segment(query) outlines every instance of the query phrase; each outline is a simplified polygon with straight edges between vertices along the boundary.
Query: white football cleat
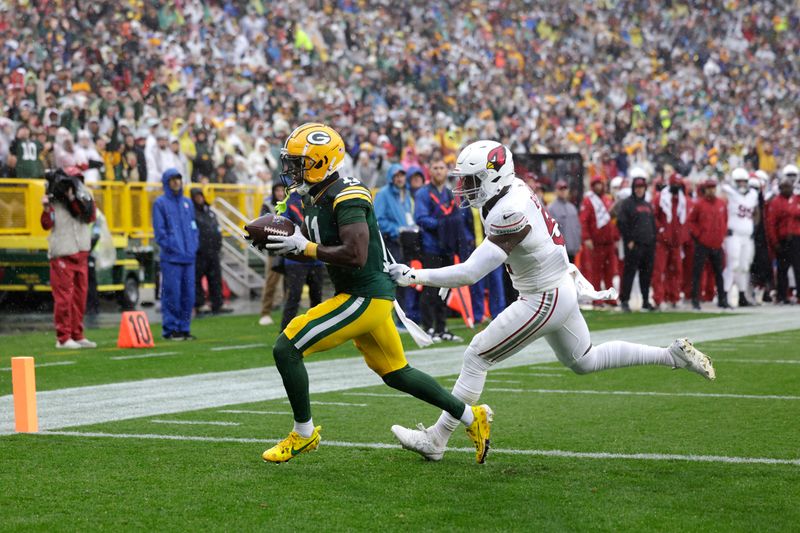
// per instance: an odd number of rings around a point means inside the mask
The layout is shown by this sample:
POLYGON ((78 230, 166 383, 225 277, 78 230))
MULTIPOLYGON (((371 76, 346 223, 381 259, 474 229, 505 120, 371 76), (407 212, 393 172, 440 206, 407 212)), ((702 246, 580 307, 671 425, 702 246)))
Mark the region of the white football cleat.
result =
POLYGON ((58 341, 56 343, 55 348, 60 349, 81 349, 81 345, 72 339, 68 339, 62 343, 62 342, 58 341))
POLYGON ((676 363, 677 368, 685 368, 699 374, 709 380, 714 380, 716 376, 715 371, 710 358, 699 350, 695 348, 689 340, 684 338, 675 340, 668 349, 676 363))
POLYGON ((420 423, 417 430, 409 429, 399 425, 392 425, 391 430, 401 444, 403 448, 416 452, 423 456, 426 460, 434 461, 438 461, 442 459, 445 449, 445 445, 441 445, 436 442, 430 430, 420 423))
POLYGON ((258 324, 262 326, 266 326, 274 324, 273 320, 270 315, 265 315, 259 318, 258 324))

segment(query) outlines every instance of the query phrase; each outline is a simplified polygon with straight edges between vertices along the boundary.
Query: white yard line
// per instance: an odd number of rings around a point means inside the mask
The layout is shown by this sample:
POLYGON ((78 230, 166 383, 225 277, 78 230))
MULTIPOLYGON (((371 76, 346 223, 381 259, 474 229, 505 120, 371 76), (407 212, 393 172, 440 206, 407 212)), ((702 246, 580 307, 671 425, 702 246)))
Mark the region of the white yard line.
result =
MULTIPOLYGON (((566 458, 610 460, 611 459, 661 461, 709 462, 713 463, 787 465, 800 466, 800 459, 788 459, 757 457, 749 457, 647 453, 582 452, 557 450, 517 449, 492 448, 490 454, 501 454, 566 458)), ((142 439, 161 440, 255 444, 272 444, 280 439, 273 439, 165 435, 151 434, 122 434, 91 432, 63 431, 49 431, 38 434, 45 436, 51 435, 64 436, 127 439, 142 439)), ((398 444, 332 441, 322 439, 321 446, 397 450, 402 449, 398 444)), ((447 448, 451 452, 475 454, 474 447, 447 448)))
POLYGON ((179 425, 201 425, 224 426, 238 426, 241 424, 236 422, 212 421, 201 421, 179 420, 173 420, 155 419, 149 421, 152 423, 164 424, 179 425))
MULTIPOLYGON (((179 352, 172 351, 164 352, 148 353, 131 355, 110 357, 111 360, 126 360, 148 358, 165 356, 177 354, 179 352)), ((40 366, 39 364, 35 366, 40 366)))
POLYGON ((219 410, 218 413, 237 414, 247 414, 270 415, 291 415, 294 413, 287 411, 277 411, 255 410, 219 410))
POLYGON ((231 350, 244 349, 269 346, 264 343, 255 343, 251 344, 228 346, 222 346, 214 347, 210 348, 210 351, 226 351, 231 350))
POLYGON ((757 364, 800 364, 800 360, 772 360, 750 359, 737 359, 719 358, 715 358, 714 361, 716 363, 734 363, 757 364))
MULTIPOLYGON (((217 408, 286 398, 283 384, 275 367, 256 368, 90 386, 39 392, 37 396, 40 429, 44 431, 142 417, 149 417, 202 409, 217 408)), ((592 333, 592 343, 597 344, 617 339, 666 347, 676 337, 688 337, 696 342, 715 341, 753 335, 798 329, 797 313, 769 311, 752 314, 733 314, 721 317, 636 327, 605 330, 592 333)), ((308 360, 306 364, 312 394, 374 386, 382 383, 379 377, 367 368, 361 356, 353 348, 353 357, 323 361, 308 360)), ((465 345, 410 350, 406 355, 413 366, 435 377, 458 375, 461 367, 465 345)), ((552 350, 544 341, 539 340, 497 366, 497 370, 515 367, 529 367, 537 363, 556 362, 552 350)), ((0 398, 0 435, 14 433, 13 397, 9 394, 0 398)))
MULTIPOLYGON (((57 362, 43 363, 39 364, 35 364, 36 369, 37 368, 55 366, 63 366, 76 364, 76 361, 55 361, 57 362)), ((4 367, 0 369, 0 371, 12 371, 11 367, 4 367)))
POLYGON ((487 388, 484 390, 494 392, 519 393, 565 394, 609 395, 632 396, 684 397, 722 398, 743 399, 768 400, 800 400, 800 396, 770 395, 757 395, 737 394, 715 393, 673 393, 649 391, 620 391, 612 390, 608 391, 598 390, 580 390, 534 389, 492 388, 487 388))

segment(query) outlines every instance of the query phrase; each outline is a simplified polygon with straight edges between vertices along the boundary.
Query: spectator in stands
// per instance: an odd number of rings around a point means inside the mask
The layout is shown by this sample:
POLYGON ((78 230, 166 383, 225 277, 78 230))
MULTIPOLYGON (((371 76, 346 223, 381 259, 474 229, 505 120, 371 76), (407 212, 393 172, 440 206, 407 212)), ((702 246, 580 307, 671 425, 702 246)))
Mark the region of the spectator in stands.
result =
MULTIPOLYGON (((284 274, 284 267, 283 258, 279 256, 269 256, 269 261, 266 266, 265 279, 265 283, 262 290, 261 311, 261 315, 259 321, 259 325, 265 326, 274 324, 271 316, 277 291, 282 291, 281 284, 284 274)), ((284 201, 286 195, 285 190, 285 186, 281 184, 273 184, 271 195, 265 198, 260 211, 260 217, 268 213, 276 214, 277 205, 284 201)), ((283 300, 279 296, 278 301, 283 300)))
POLYGON ((26 125, 22 125, 17 129, 16 136, 9 149, 9 167, 14 168, 14 176, 18 178, 40 178, 44 176, 44 168, 42 162, 42 152, 46 149, 39 141, 31 138, 31 129, 26 125))
POLYGON ((653 206, 644 199, 647 188, 647 181, 641 177, 632 179, 632 188, 633 194, 622 202, 619 209, 617 222, 624 246, 624 264, 620 299, 623 312, 630 312, 629 301, 635 275, 639 273, 639 283, 643 301, 642 308, 653 312, 654 308, 649 302, 649 292, 655 252, 656 230, 653 206))
POLYGON ((727 230, 727 208, 725 202, 716 196, 717 181, 709 178, 703 185, 702 195, 694 204, 688 219, 689 230, 694 243, 694 249, 692 283, 692 305, 695 310, 700 310, 700 279, 707 260, 710 260, 714 272, 718 299, 718 307, 725 309, 730 309, 724 287, 722 274, 723 270, 723 253, 722 246, 727 230))
POLYGON ((198 128, 195 133, 195 148, 196 154, 193 160, 192 182, 208 183, 215 174, 214 166, 212 158, 212 151, 209 141, 207 131, 202 128, 198 128))
POLYGON ((191 197, 195 210, 195 219, 198 230, 198 247, 195 265, 195 307, 196 315, 200 315, 205 312, 206 294, 202 286, 202 278, 206 279, 210 304, 210 312, 214 315, 231 312, 233 310, 223 307, 223 288, 221 262, 222 233, 216 215, 207 202, 201 188, 191 189, 191 197))
POLYGON ((577 208, 570 200, 570 192, 569 187, 566 181, 560 180, 555 183, 556 197, 547 208, 552 217, 556 220, 559 226, 561 233, 564 237, 566 245, 566 249, 570 262, 574 262, 575 257, 580 249, 581 243, 581 225, 577 208))
POLYGON ((57 172, 48 193, 41 199, 44 209, 40 219, 44 230, 52 230, 48 238, 48 257, 50 261, 50 281, 54 302, 54 319, 57 337, 56 349, 69 349, 95 348, 97 344, 85 338, 83 320, 86 306, 88 286, 88 260, 91 247, 91 224, 96 218, 96 209, 90 193, 83 185, 83 176, 75 166, 57 172))
POLYGON ((195 339, 190 330, 195 296, 195 265, 198 248, 198 229, 191 201, 182 194, 183 178, 175 168, 165 170, 162 179, 164 194, 155 200, 152 210, 152 220, 155 239, 160 249, 162 324, 162 336, 166 339, 179 341, 195 339))
MULTIPOLYGON (((599 289, 603 284, 605 289, 611 288, 616 269, 617 260, 616 244, 619 238, 618 230, 611 218, 609 211, 613 203, 613 199, 605 193, 605 180, 600 176, 594 176, 590 182, 591 189, 585 196, 581 205, 580 214, 584 250, 588 256, 589 278, 593 285, 599 289)), ((603 302, 595 302, 596 306, 601 306, 603 302)))
MULTIPOLYGON (((421 230, 422 238, 422 268, 436 268, 452 265, 459 246, 459 239, 469 240, 463 215, 459 211, 459 207, 450 188, 446 187, 447 177, 447 168, 443 160, 437 160, 431 166, 431 178, 429 183, 418 190, 415 197, 414 220, 421 230)), ((427 330, 435 342, 448 341, 460 342, 460 338, 448 331, 446 326, 447 308, 439 296, 437 288, 425 287, 422 292, 420 302, 423 328, 427 330)))
MULTIPOLYGON (((322 302, 322 284, 326 272, 324 264, 320 261, 296 261, 284 257, 284 284, 285 304, 280 328, 282 332, 292 319, 297 315, 304 285, 308 285, 310 307, 314 307, 322 302)), ((296 226, 302 226, 304 219, 301 204, 300 194, 291 194, 287 202, 287 209, 284 216, 290 219, 296 226)))
POLYGON ((674 309, 680 299, 682 272, 682 255, 686 232, 686 222, 689 210, 689 206, 684 191, 683 180, 679 174, 673 172, 668 181, 668 187, 657 193, 653 196, 657 234, 654 269, 652 285, 653 291, 653 299, 656 307, 660 307, 664 302, 668 302, 674 309))

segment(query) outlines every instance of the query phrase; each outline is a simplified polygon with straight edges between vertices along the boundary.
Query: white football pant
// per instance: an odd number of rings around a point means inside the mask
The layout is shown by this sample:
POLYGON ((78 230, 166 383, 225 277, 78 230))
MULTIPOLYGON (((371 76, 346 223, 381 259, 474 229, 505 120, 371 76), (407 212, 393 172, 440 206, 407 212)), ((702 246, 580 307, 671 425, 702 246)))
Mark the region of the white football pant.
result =
MULTIPOLYGON (((461 372, 453 390, 453 395, 470 405, 476 404, 483 390, 488 369, 497 363, 517 353, 538 339, 544 337, 561 363, 581 375, 606 369, 640 365, 659 365, 674 367, 675 363, 667 348, 655 347, 621 341, 610 341, 597 346, 592 345, 588 327, 579 309, 577 292, 571 277, 565 276, 560 286, 552 291, 530 295, 522 295, 495 318, 485 330, 475 336, 466 350, 461 372)), ((434 428, 445 441, 460 422, 444 411, 434 428)))
POLYGON ((755 250, 753 238, 747 236, 734 234, 725 238, 723 245, 726 258, 726 263, 723 272, 724 285, 726 293, 729 293, 734 282, 739 290, 749 296, 750 284, 750 269, 754 258, 755 250))

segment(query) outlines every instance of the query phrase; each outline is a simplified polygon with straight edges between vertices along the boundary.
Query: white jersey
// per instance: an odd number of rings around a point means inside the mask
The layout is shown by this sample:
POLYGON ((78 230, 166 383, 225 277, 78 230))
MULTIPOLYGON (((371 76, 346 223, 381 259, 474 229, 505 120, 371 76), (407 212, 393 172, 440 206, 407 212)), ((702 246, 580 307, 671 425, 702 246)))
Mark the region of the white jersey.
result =
POLYGON ((735 235, 749 237, 753 234, 754 228, 754 223, 753 219, 755 211, 758 205, 758 192, 750 188, 747 193, 743 194, 736 189, 724 183, 723 188, 728 200, 728 229, 735 235))
POLYGON ((530 189, 520 179, 515 179, 509 191, 495 203, 484 218, 483 208, 481 216, 487 235, 498 235, 516 232, 530 224, 532 230, 510 253, 505 262, 514 287, 522 294, 533 294, 551 290, 558 287, 568 268, 568 258, 563 238, 556 222, 542 206, 530 189))

